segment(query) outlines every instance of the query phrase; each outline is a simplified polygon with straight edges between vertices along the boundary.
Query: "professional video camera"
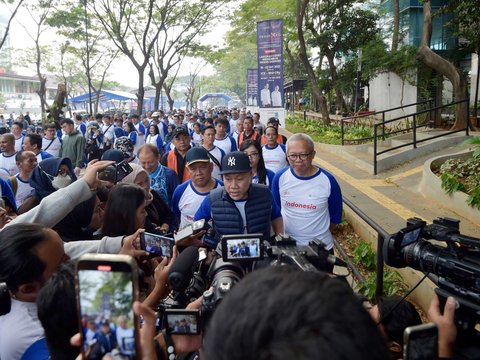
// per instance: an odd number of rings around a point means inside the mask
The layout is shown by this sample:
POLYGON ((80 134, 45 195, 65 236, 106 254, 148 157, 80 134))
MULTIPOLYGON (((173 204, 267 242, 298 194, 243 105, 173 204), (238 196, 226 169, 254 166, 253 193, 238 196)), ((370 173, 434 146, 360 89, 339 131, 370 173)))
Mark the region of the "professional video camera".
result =
POLYGON ((296 241, 290 238, 280 238, 272 245, 266 241, 262 241, 262 234, 240 234, 223 236, 214 256, 209 259, 206 254, 193 247, 186 248, 178 257, 169 273, 168 280, 172 290, 168 298, 162 302, 159 312, 159 316, 162 320, 166 314, 166 324, 173 318, 184 316, 194 316, 191 312, 187 314, 179 309, 183 309, 191 302, 203 294, 202 310, 195 316, 194 324, 204 324, 209 319, 215 308, 236 283, 240 281, 246 272, 250 272, 257 267, 291 265, 296 266, 304 271, 324 271, 331 265, 348 266, 343 261, 330 254, 321 241, 317 240, 312 241, 308 246, 297 246, 296 241))
POLYGON ((480 320, 480 239, 460 234, 459 227, 460 220, 448 218, 437 218, 430 225, 418 218, 411 218, 407 220, 407 226, 384 242, 383 253, 386 264, 398 268, 409 267, 424 272, 439 287, 435 290, 443 305, 449 295, 455 297, 459 304, 455 314, 455 319, 458 329, 463 331, 465 338, 478 338, 478 334, 473 329, 480 320), (446 247, 433 244, 429 240, 445 241, 446 247))

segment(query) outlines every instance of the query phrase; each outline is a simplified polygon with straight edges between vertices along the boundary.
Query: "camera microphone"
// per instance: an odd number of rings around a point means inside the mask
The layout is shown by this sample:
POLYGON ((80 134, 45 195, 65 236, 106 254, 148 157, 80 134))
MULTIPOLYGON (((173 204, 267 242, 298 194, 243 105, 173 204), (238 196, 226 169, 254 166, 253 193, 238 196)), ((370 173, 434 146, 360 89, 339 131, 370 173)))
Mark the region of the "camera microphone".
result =
POLYGON ((198 261, 199 253, 196 247, 191 246, 182 251, 177 257, 175 262, 173 263, 168 275, 168 281, 172 289, 177 292, 181 292, 185 290, 188 286, 193 276, 194 267, 198 261))
POLYGON ((339 258, 334 255, 329 254, 327 258, 327 262, 332 265, 344 267, 348 267, 348 265, 346 262, 339 258))

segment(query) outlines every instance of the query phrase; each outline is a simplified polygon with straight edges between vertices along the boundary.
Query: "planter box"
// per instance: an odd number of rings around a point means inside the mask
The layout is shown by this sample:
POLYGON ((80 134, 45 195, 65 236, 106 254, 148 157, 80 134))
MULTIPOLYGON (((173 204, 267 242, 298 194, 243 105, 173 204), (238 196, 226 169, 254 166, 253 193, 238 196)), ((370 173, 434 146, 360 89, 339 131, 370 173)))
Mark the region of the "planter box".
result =
POLYGON ((459 159, 464 160, 470 157, 472 153, 472 151, 458 153, 436 157, 425 162, 423 170, 423 174, 420 186, 420 190, 424 196, 442 204, 448 203, 448 208, 463 217, 475 223, 480 224, 480 210, 469 206, 466 201, 468 197, 465 193, 457 191, 450 195, 449 196, 441 186, 441 180, 431 169, 438 169, 447 159, 459 159))

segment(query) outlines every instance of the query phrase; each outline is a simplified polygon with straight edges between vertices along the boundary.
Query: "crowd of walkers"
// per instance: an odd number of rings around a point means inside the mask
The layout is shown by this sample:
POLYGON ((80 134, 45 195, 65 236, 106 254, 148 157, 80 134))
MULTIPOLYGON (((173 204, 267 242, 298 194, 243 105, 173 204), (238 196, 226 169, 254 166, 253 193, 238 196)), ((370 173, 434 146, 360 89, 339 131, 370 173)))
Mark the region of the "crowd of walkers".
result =
MULTIPOLYGON (((127 254, 137 259, 141 273, 139 302, 134 305, 135 312, 143 317, 142 359, 175 358, 176 354, 197 353, 202 346, 202 335, 197 334, 197 323, 182 317, 169 325, 179 333, 195 333, 187 336, 155 332, 156 317, 153 311, 170 292, 167 275, 179 252, 189 246, 209 249, 213 254, 222 235, 261 233, 262 240, 270 241, 277 236, 291 236, 301 246, 314 239, 321 241, 328 252, 333 254, 332 227, 342 221, 342 197, 340 187, 333 175, 313 163, 317 155, 313 141, 307 134, 294 134, 288 140, 279 131, 280 122, 278 118, 260 119, 260 114, 238 109, 214 109, 206 111, 149 112, 143 116, 121 114, 100 114, 87 118, 78 115, 38 128, 29 124, 23 117, 0 129, 0 182, 1 188, 0 229, 0 359, 74 359, 81 350, 78 343, 70 338, 81 329, 92 359, 133 359, 133 319, 123 316, 113 318, 97 307, 95 314, 81 317, 81 326, 77 325, 73 264, 83 253, 127 254), (205 220, 215 232, 207 238, 204 230, 177 242, 173 256, 152 258, 141 246, 142 232, 170 236, 197 221, 205 220)), ((380 359, 401 348, 403 328, 421 322, 414 308, 395 305, 384 319, 379 305, 370 318, 348 286, 315 273, 309 275, 290 269, 253 270, 226 298, 215 312, 203 344, 205 359, 286 359, 341 358, 380 359), (349 357, 335 356, 335 349, 326 351, 327 343, 334 340, 349 357), (272 319, 287 320, 285 324, 271 323, 272 319)), ((431 318, 439 324, 443 357, 450 356, 455 335, 452 331, 455 302, 449 299, 442 314, 438 302, 433 302, 431 318)), ((231 257, 256 257, 261 250, 254 241, 240 240, 229 249, 231 257)), ((189 305, 188 309, 200 308, 200 299, 189 305)))

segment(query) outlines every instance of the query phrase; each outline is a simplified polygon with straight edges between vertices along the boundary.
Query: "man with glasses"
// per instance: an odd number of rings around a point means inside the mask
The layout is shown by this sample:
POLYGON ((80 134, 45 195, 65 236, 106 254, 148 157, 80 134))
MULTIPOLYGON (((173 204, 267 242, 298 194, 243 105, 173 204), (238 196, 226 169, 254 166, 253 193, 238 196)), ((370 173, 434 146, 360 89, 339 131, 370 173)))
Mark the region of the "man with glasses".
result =
POLYGON ((302 133, 297 133, 289 138, 286 145, 286 153, 290 166, 279 171, 275 176, 272 187, 273 196, 276 202, 280 206, 284 224, 284 233, 297 240, 297 245, 306 245, 314 239, 320 239, 325 245, 327 250, 333 251, 333 239, 330 229, 332 225, 340 223, 342 215, 342 197, 340 188, 333 175, 318 167, 312 163, 315 156, 314 143, 311 137, 302 133))
POLYGON ((61 140, 57 136, 57 130, 55 124, 51 123, 45 126, 44 132, 44 136, 42 140, 42 150, 47 152, 54 156, 54 157, 58 157, 61 145, 61 140))

